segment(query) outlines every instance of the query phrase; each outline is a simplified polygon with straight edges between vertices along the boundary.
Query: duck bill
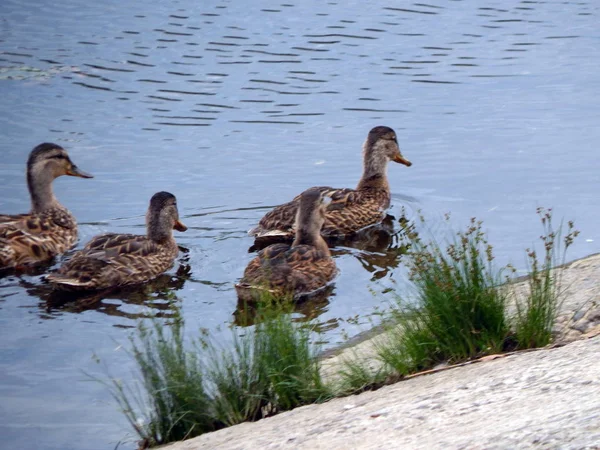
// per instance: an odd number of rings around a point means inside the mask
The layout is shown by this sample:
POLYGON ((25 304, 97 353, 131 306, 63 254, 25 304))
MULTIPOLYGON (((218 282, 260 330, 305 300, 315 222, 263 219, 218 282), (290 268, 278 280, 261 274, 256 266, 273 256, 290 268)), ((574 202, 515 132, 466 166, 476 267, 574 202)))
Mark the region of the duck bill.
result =
POLYGON ((393 159, 393 161, 404 165, 408 167, 409 167, 413 164, 410 161, 405 158, 400 154, 397 154, 393 159))
POLYGON ((187 230, 187 226, 184 225, 180 220, 176 220, 173 227, 174 229, 181 232, 185 232, 187 230))
POLYGON ((66 171, 66 175, 84 178, 93 178, 93 175, 81 170, 75 165, 71 165, 71 167, 66 171))

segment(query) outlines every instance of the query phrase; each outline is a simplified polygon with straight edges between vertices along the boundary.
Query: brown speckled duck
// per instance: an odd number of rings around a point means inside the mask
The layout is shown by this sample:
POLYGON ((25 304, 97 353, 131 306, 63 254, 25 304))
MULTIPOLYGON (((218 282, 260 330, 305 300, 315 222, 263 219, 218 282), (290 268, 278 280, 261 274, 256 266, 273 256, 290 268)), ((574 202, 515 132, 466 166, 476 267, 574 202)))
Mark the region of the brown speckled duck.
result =
MULTIPOLYGON (((332 201, 327 208, 324 225, 320 232, 324 236, 342 236, 349 235, 371 225, 381 222, 385 216, 385 210, 390 206, 390 189, 387 177, 387 167, 389 160, 408 166, 413 164, 403 157, 398 146, 396 134, 393 129, 383 126, 378 126, 371 130, 363 147, 364 160, 363 165, 363 174, 356 189, 343 188, 338 189, 325 186, 315 188, 331 197, 332 201)), ((258 225, 249 231, 250 235, 258 239, 292 239, 294 235, 294 220, 300 199, 299 195, 291 201, 276 207, 265 215, 260 221, 258 225)))
POLYGON ((27 164, 27 180, 32 206, 30 213, 17 215, 0 215, 0 269, 27 267, 49 260, 71 248, 77 241, 77 222, 69 210, 60 204, 53 193, 52 184, 56 178, 65 175, 87 178, 93 178, 90 174, 83 172, 73 163, 65 150, 56 144, 42 143, 31 151, 27 164))
POLYGON ((98 290, 140 283, 154 278, 171 267, 179 251, 172 230, 184 231, 188 228, 180 222, 175 196, 167 192, 158 192, 151 198, 146 217, 147 235, 119 234, 106 234, 94 237, 81 251, 76 252, 72 258, 59 269, 57 273, 48 275, 46 279, 57 289, 74 291, 81 290, 98 290))
POLYGON ((295 226, 295 238, 292 244, 280 243, 271 245, 260 251, 258 255, 248 265, 240 282, 236 286, 238 297, 242 300, 251 301, 260 296, 262 291, 267 291, 277 298, 288 295, 296 297, 309 294, 323 287, 333 279, 337 272, 335 263, 332 258, 327 244, 321 235, 320 230, 325 220, 326 208, 331 199, 320 188, 312 188, 299 195, 295 226))

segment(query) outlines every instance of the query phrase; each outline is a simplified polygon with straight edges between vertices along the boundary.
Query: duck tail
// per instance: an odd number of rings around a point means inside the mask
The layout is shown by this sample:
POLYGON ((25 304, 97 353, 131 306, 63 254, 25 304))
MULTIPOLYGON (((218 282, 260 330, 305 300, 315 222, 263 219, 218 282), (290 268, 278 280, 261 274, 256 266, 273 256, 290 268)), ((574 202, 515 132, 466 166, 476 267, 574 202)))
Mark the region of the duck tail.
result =
POLYGON ((93 287, 92 280, 83 281, 77 278, 71 276, 55 273, 46 276, 46 280, 50 283, 56 287, 62 285, 75 288, 89 288, 93 287))

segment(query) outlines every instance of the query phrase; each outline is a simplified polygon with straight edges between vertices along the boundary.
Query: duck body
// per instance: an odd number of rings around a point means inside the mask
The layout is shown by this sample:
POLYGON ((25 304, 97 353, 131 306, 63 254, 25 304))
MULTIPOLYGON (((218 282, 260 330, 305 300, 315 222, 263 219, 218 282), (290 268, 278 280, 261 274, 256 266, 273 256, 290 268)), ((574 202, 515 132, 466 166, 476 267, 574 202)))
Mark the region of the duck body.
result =
POLYGON ((31 213, 16 215, 0 215, 0 269, 6 269, 29 266, 50 260, 54 257, 67 251, 76 243, 78 233, 76 220, 69 210, 60 204, 55 197, 52 190, 52 181, 62 175, 67 175, 88 178, 92 177, 75 166, 64 149, 54 144, 45 143, 39 145, 31 152, 27 165, 27 177, 32 205, 31 213))
POLYGON ((310 294, 324 287, 333 280, 337 272, 336 266, 331 256, 328 246, 320 234, 320 230, 325 220, 326 205, 323 200, 327 194, 319 188, 313 188, 306 191, 299 196, 295 225, 295 238, 293 244, 279 243, 271 245, 260 251, 256 257, 246 267, 243 278, 236 286, 237 295, 241 300, 252 301, 260 297, 261 293, 266 291, 275 297, 281 297, 289 295, 295 298, 310 294))
POLYGON ((83 249, 75 253, 72 258, 55 273, 45 277, 56 289, 75 291, 82 290, 97 290, 141 283, 154 278, 171 267, 179 251, 177 244, 172 234, 173 228, 183 232, 187 228, 179 221, 175 198, 171 193, 159 192, 152 197, 147 216, 147 235, 121 234, 110 233, 94 237, 83 249))
MULTIPOLYGON (((364 228, 382 221, 390 204, 390 194, 389 189, 374 187, 364 188, 359 190, 346 188, 341 189, 324 186, 315 188, 332 199, 326 210, 325 221, 320 233, 325 237, 338 237, 352 234, 364 228)), ((275 238, 279 237, 285 240, 292 240, 295 234, 294 219, 301 196, 297 196, 291 201, 273 209, 262 218, 258 226, 248 232, 258 239, 271 237, 275 238)))
POLYGON ((38 263, 50 260, 55 256, 64 253, 75 245, 78 233, 76 221, 70 212, 66 208, 54 207, 37 214, 5 215, 0 215, 0 268, 7 268, 34 265, 38 263))
MULTIPOLYGON (((389 208, 391 196, 389 184, 387 177, 387 162, 392 161, 409 166, 413 164, 401 155, 397 142, 396 134, 391 128, 380 126, 372 129, 363 147, 364 158, 363 167, 363 175, 356 189, 344 188, 339 189, 325 186, 312 188, 331 198, 331 202, 327 207, 325 214, 325 221, 320 233, 326 237, 340 237, 353 234, 364 228, 381 222, 385 216, 385 211, 389 208)), ((257 239, 270 239, 293 240, 295 233, 295 217, 301 196, 297 196, 292 201, 278 206, 269 212, 260 220, 258 225, 250 230, 249 234, 257 239)))

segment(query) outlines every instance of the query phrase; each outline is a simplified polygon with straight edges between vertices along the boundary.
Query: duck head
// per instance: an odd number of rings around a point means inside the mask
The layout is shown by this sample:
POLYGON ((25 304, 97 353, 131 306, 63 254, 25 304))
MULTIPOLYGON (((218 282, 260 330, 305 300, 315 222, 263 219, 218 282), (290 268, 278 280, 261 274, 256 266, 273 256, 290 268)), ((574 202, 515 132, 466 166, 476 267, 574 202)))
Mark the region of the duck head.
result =
POLYGON ((160 242, 172 238, 172 230, 182 231, 186 231, 187 227, 180 221, 179 216, 176 199, 174 195, 167 192, 162 191, 153 195, 146 215, 147 232, 149 239, 160 242))

